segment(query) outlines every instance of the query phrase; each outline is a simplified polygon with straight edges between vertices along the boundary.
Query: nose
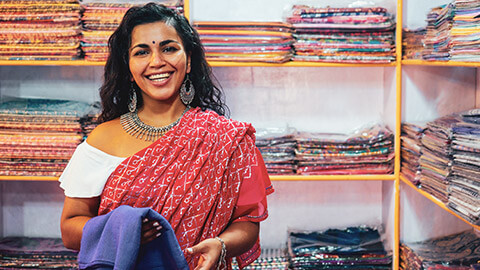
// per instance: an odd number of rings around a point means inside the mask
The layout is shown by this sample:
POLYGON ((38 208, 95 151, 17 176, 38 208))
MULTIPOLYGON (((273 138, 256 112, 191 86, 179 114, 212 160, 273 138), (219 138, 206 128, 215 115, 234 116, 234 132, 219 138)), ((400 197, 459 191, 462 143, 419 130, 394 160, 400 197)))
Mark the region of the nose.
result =
POLYGON ((150 63, 151 66, 160 66, 164 64, 165 62, 165 61, 164 57, 160 51, 153 51, 151 56, 150 63))

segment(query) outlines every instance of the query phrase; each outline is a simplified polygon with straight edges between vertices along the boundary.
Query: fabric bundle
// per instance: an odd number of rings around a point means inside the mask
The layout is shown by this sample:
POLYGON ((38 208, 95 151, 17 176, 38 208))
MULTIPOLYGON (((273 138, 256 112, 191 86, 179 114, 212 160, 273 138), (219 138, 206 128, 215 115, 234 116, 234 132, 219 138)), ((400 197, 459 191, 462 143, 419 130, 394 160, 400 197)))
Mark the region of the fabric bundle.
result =
POLYGON ((292 45, 294 40, 292 34, 292 30, 290 25, 282 22, 195 22, 194 26, 198 32, 205 49, 206 57, 208 61, 268 62, 273 63, 282 63, 290 60, 292 56, 292 45))
POLYGON ((78 269, 77 256, 77 252, 65 248, 61 239, 57 238, 21 237, 8 237, 0 239, 0 269, 78 269))
POLYGON ((421 171, 419 161, 422 151, 421 140, 424 130, 425 129, 423 125, 410 123, 402 123, 401 130, 401 175, 403 176, 411 182, 416 185, 420 185, 420 175, 421 171))
POLYGON ((450 41, 451 45, 450 54, 450 60, 459 61, 480 61, 480 2, 477 0, 454 0, 455 13, 453 18, 453 22, 451 30, 451 37, 450 41))
POLYGON ((393 172, 393 161, 394 157, 393 144, 393 134, 387 127, 380 125, 376 125, 348 134, 310 133, 302 132, 297 135, 297 144, 296 155, 298 163, 297 174, 310 175, 326 175, 373 174, 389 174, 393 172))
POLYGON ((81 8, 78 0, 3 0, 0 6, 0 60, 73 60, 78 58, 81 54, 80 46, 81 32, 80 20, 81 14, 81 8))
POLYGON ((411 270, 434 270, 438 269, 446 270, 450 269, 455 270, 470 270, 477 269, 473 266, 480 261, 480 238, 471 231, 466 231, 459 233, 435 238, 413 243, 401 243, 400 248, 400 269, 411 270))
POLYGON ((90 106, 86 103, 70 101, 39 99, 21 99, 0 103, 0 175, 15 176, 59 176, 62 172, 76 147, 83 139, 82 128, 79 119, 90 110, 90 106))
POLYGON ((256 145, 261 153, 265 163, 268 173, 273 175, 286 174, 295 174, 296 170, 295 153, 296 142, 295 135, 295 130, 291 129, 284 130, 276 129, 257 129, 256 138, 256 145))
POLYGON ((446 61, 450 60, 450 49, 451 45, 450 41, 451 37, 451 30, 453 22, 454 12, 454 6, 452 3, 436 7, 430 10, 427 16, 427 29, 424 41, 423 40, 425 46, 422 57, 426 60, 446 61))
POLYGON ((295 54, 293 60, 298 61, 310 61, 348 63, 389 63, 395 60, 394 30, 395 26, 394 17, 383 7, 333 8, 319 8, 301 5, 294 5, 287 17, 287 22, 292 24, 295 30, 294 36, 296 40, 294 44, 295 54))
POLYGON ((364 226, 358 227, 350 227, 343 229, 328 229, 324 231, 307 231, 293 230, 289 231, 287 245, 290 264, 291 269, 392 269, 392 256, 386 250, 382 241, 382 236, 378 229, 364 226))
MULTIPOLYGON (((126 11, 133 6, 142 4, 142 1, 124 1, 118 0, 113 2, 87 1, 82 2, 82 6, 84 10, 82 18, 83 34, 81 45, 85 55, 85 59, 91 61, 106 61, 108 54, 108 39, 120 23, 126 11)), ((181 14, 183 14, 183 2, 176 0, 166 0, 164 1, 154 1, 176 10, 181 14)))
POLYGON ((414 29, 404 28, 402 35, 402 47, 403 51, 402 53, 403 59, 422 59, 423 51, 424 49, 423 40, 426 34, 426 28, 422 28, 414 29))
MULTIPOLYGON (((261 253, 260 257, 251 264, 243 268, 245 270, 285 270, 289 269, 288 266, 288 262, 286 253, 284 249, 273 249, 262 249, 262 253, 261 253)), ((239 269, 238 265, 234 262, 231 269, 237 270, 239 269)))

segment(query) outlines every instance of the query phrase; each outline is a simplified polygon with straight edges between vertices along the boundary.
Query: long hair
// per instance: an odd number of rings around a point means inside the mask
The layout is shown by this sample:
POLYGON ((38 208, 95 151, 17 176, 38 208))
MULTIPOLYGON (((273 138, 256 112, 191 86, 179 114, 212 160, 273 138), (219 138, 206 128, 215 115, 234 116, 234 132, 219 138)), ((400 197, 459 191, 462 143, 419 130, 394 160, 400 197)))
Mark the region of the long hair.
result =
MULTIPOLYGON (((100 123, 115 119, 128 111, 128 105, 132 89, 135 89, 130 81, 131 75, 129 68, 129 56, 128 52, 131 45, 131 35, 134 28, 139 25, 156 22, 162 22, 175 28, 177 33, 181 39, 187 55, 191 56, 191 70, 189 74, 190 78, 195 89, 195 97, 190 105, 194 107, 199 107, 203 110, 209 109, 214 111, 221 115, 227 114, 228 109, 224 101, 223 94, 220 89, 213 81, 214 77, 210 67, 205 58, 205 53, 198 34, 185 17, 178 14, 173 10, 162 5, 153 3, 149 3, 143 6, 132 7, 127 11, 118 27, 111 36, 108 41, 109 49, 109 54, 104 71, 104 81, 100 89, 100 95, 102 107, 102 111, 99 117, 100 123)), ((137 92, 138 106, 143 104, 142 96, 137 92)))

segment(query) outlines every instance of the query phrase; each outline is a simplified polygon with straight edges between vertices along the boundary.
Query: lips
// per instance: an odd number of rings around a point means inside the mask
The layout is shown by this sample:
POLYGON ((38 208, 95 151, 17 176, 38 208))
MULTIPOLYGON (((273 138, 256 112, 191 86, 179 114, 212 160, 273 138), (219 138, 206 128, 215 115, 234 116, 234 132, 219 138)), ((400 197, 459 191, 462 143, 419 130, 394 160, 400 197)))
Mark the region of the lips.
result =
POLYGON ((160 73, 158 74, 154 74, 146 76, 148 79, 156 82, 160 82, 166 80, 170 77, 171 73, 160 73))

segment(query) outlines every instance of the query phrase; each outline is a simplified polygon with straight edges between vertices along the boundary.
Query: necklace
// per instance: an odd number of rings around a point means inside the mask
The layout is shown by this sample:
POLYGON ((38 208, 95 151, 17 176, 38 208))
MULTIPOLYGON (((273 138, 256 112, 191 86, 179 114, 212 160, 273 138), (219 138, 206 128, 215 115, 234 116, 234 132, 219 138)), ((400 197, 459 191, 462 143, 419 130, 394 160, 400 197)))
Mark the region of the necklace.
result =
POLYGON ((156 140, 163 135, 177 124, 183 116, 191 107, 187 106, 178 119, 172 123, 166 126, 158 127, 151 126, 146 124, 139 119, 138 115, 138 111, 133 112, 129 112, 124 114, 120 116, 120 122, 122 127, 125 131, 136 138, 142 139, 146 141, 152 141, 152 142, 156 140))

